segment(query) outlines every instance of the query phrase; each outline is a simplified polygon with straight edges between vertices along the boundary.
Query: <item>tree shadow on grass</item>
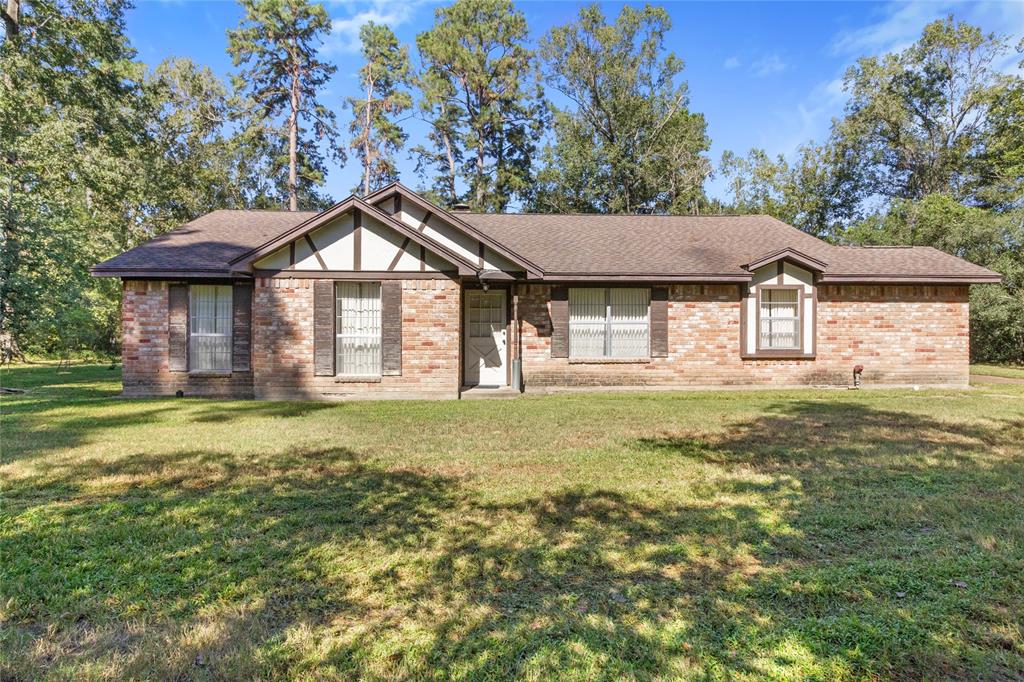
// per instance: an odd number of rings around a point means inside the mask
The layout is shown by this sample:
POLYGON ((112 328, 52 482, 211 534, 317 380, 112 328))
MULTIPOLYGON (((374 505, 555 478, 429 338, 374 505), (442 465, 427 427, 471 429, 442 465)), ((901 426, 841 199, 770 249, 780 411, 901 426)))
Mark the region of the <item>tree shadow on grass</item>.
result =
POLYGON ((1022 601, 1015 584, 1022 561, 1020 420, 976 427, 857 406, 798 401, 781 403, 717 436, 654 434, 623 444, 623 453, 714 465, 714 471, 687 489, 628 493, 605 486, 542 490, 524 499, 494 501, 477 482, 420 470, 371 466, 346 448, 291 451, 250 458, 199 451, 70 464, 16 482, 0 544, 2 578, 8 633, 8 674, 71 674, 89 662, 115 676, 201 678, 328 676, 377 679, 450 678, 723 678, 1006 677, 1024 675, 1024 650, 1014 623, 1022 601), (49 632, 51 648, 28 643, 39 632, 49 632), (60 483, 72 485, 73 495, 53 491, 60 483))
POLYGON ((114 429, 180 421, 186 429, 189 423, 220 424, 250 419, 301 418, 326 410, 340 411, 347 408, 346 403, 226 401, 168 398, 132 399, 131 409, 125 409, 121 398, 90 401, 87 406, 78 405, 73 411, 60 409, 70 405, 66 400, 46 400, 18 398, 16 402, 5 405, 4 414, 6 437, 0 464, 28 460, 44 461, 48 455, 64 449, 73 448, 105 435, 114 429))

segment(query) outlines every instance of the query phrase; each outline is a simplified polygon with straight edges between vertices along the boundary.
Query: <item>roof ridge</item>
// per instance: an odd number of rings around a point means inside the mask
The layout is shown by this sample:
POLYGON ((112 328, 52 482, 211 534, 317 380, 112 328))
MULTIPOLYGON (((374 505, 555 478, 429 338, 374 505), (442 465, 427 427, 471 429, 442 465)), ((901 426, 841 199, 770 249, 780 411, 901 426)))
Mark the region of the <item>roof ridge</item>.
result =
POLYGON ((644 218, 650 217, 659 218, 733 218, 756 217, 772 217, 765 214, 746 213, 712 214, 691 215, 687 214, 646 214, 612 213, 563 212, 557 213, 535 212, 490 212, 468 211, 457 211, 454 215, 487 216, 551 216, 555 217, 570 216, 597 217, 601 218, 612 217, 623 218, 621 217, 644 218))

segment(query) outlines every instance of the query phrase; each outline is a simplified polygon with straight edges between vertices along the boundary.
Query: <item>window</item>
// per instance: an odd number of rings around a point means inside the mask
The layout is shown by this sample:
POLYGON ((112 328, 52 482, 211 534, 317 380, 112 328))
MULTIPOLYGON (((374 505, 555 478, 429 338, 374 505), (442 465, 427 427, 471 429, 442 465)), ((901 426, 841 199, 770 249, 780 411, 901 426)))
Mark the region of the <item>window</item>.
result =
POLYGON ((785 349, 792 350, 800 348, 800 290, 795 288, 786 289, 761 289, 760 296, 759 327, 761 349, 785 349))
POLYGON ((232 285, 194 285, 189 288, 190 299, 189 308, 189 371, 230 371, 232 366, 232 285))
POLYGON ((608 357, 613 358, 640 358, 649 356, 649 314, 650 290, 645 288, 573 288, 569 290, 569 357, 588 358, 608 357))
POLYGON ((336 285, 336 371, 338 375, 355 376, 378 376, 382 374, 381 343, 381 284, 374 282, 341 282, 336 285))

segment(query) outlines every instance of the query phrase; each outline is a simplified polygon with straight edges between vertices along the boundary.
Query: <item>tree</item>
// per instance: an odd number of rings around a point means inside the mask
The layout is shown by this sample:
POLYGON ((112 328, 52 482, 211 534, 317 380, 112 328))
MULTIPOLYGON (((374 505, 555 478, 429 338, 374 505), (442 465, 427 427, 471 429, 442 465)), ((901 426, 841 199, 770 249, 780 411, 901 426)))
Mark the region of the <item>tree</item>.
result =
POLYGON ((411 96, 398 88, 408 80, 410 67, 407 48, 401 45, 389 27, 368 22, 361 27, 360 36, 365 64, 359 71, 360 83, 365 94, 365 98, 348 98, 347 102, 354 115, 350 128, 353 136, 350 146, 358 155, 363 165, 362 194, 366 195, 375 189, 398 178, 393 154, 404 144, 407 136, 393 118, 412 106, 411 96))
POLYGON ((1024 211, 1018 210, 1001 213, 973 206, 966 206, 949 194, 931 194, 918 201, 903 199, 894 200, 887 210, 881 211, 852 226, 844 235, 845 240, 856 244, 879 245, 912 245, 931 246, 993 269, 1003 275, 1003 284, 977 285, 971 287, 971 354, 976 361, 1024 362, 1024 226, 1024 211))
MULTIPOLYGON (((1019 93, 1020 79, 1001 79, 992 65, 1007 52, 1006 40, 962 22, 955 22, 952 17, 928 24, 917 43, 897 54, 860 58, 844 77, 844 87, 851 96, 843 119, 835 125, 834 142, 849 149, 863 170, 863 194, 891 198, 920 199, 932 193, 947 193, 960 200, 986 205, 992 197, 985 190, 992 158, 988 149, 993 143, 993 110, 1012 102, 1013 91, 1019 93)), ((1016 189, 1024 187, 1017 178, 1016 189)))
MULTIPOLYGON (((88 276, 88 268, 107 247, 111 233, 123 231, 125 199, 133 198, 139 183, 133 152, 145 139, 139 83, 141 72, 124 32, 125 2, 118 0, 36 0, 30 3, 8 2, 5 14, 5 35, 0 47, 0 218, 0 361, 20 356, 23 349, 39 349, 44 327, 59 337, 68 338, 73 309, 90 310, 88 292, 103 288, 88 276)), ((110 318, 100 310, 89 318, 97 325, 110 318)))
POLYGON ((532 68, 533 54, 526 48, 527 28, 525 17, 507 0, 458 0, 452 5, 436 10, 434 27, 418 36, 417 43, 426 71, 418 81, 424 96, 420 106, 432 125, 433 150, 417 146, 421 170, 446 168, 446 175, 432 179, 436 187, 443 188, 450 202, 457 201, 456 176, 461 176, 469 187, 467 198, 472 207, 482 210, 504 210, 513 198, 525 196, 530 190, 533 158, 544 121, 540 93, 532 68))
POLYGON ((834 146, 809 144, 799 147, 795 161, 791 163, 781 154, 773 159, 760 149, 752 149, 744 159, 729 151, 724 152, 718 171, 728 180, 733 202, 726 208, 731 212, 768 214, 817 236, 827 238, 839 235, 858 214, 858 198, 855 192, 856 186, 849 163, 838 155, 838 150, 834 146))
POLYGON ((288 169, 286 188, 289 210, 298 210, 300 194, 322 184, 325 176, 324 157, 317 144, 326 140, 334 158, 344 159, 335 143, 337 134, 334 114, 317 101, 318 92, 335 72, 335 67, 317 58, 317 45, 330 29, 330 20, 323 6, 309 4, 308 0, 242 0, 245 16, 237 29, 228 31, 228 50, 236 67, 245 66, 235 77, 236 89, 249 95, 254 104, 250 125, 262 127, 269 136, 288 141, 283 163, 274 164, 288 169), (306 136, 307 129, 304 125, 311 125, 313 138, 306 136), (284 119, 282 132, 279 125, 282 114, 284 119))
POLYGON ((649 6, 639 10, 626 6, 613 24, 608 24, 598 5, 582 8, 576 22, 552 29, 541 41, 541 56, 546 66, 545 82, 568 99, 574 108, 553 107, 555 143, 546 150, 540 189, 533 201, 536 210, 627 213, 696 211, 703 200, 703 183, 711 170, 705 154, 710 145, 703 116, 689 112, 686 82, 677 82, 684 64, 674 53, 665 53, 664 42, 671 23, 666 10, 649 6))

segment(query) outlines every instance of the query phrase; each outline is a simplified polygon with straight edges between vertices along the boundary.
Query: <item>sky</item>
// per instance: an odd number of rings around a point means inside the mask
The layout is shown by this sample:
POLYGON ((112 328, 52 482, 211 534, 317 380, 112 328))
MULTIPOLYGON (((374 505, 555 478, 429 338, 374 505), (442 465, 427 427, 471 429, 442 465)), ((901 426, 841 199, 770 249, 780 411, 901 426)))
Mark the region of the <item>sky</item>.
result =
MULTIPOLYGON (((1009 38, 1013 46, 1024 36, 1024 2, 955 2, 937 0, 922 2, 657 2, 669 12, 673 24, 665 45, 687 64, 680 77, 688 82, 691 110, 705 115, 712 144, 709 156, 715 166, 726 149, 742 154, 755 147, 792 158, 800 144, 827 138, 832 118, 841 114, 846 98, 842 90, 842 75, 858 57, 900 50, 916 41, 927 22, 950 15, 1009 38)), ((226 51, 226 30, 237 26, 243 14, 232 0, 140 0, 127 16, 128 34, 142 61, 152 67, 168 57, 188 57, 226 78, 233 69, 226 51)), ((367 21, 389 24, 403 43, 414 46, 416 35, 432 26, 435 10, 444 4, 419 0, 347 0, 324 3, 332 19, 332 29, 323 46, 324 56, 339 68, 320 100, 334 109, 346 127, 352 114, 342 108, 343 99, 356 93, 360 62, 358 28, 367 21)), ((533 43, 554 26, 570 22, 584 3, 564 0, 516 0, 516 6, 525 14, 533 43)), ((347 196, 359 182, 361 168, 354 157, 343 167, 331 164, 325 191, 336 200, 347 196)), ((421 184, 412 161, 402 152, 398 163, 402 181, 413 188, 421 184)), ((412 146, 425 137, 424 123, 412 119, 405 124, 412 146)), ((706 185, 711 197, 725 198, 725 182, 717 176, 706 185)), ((626 2, 601 2, 605 16, 615 17, 626 2)), ((1014 69, 1017 60, 1008 56, 1004 68, 1014 69)))

